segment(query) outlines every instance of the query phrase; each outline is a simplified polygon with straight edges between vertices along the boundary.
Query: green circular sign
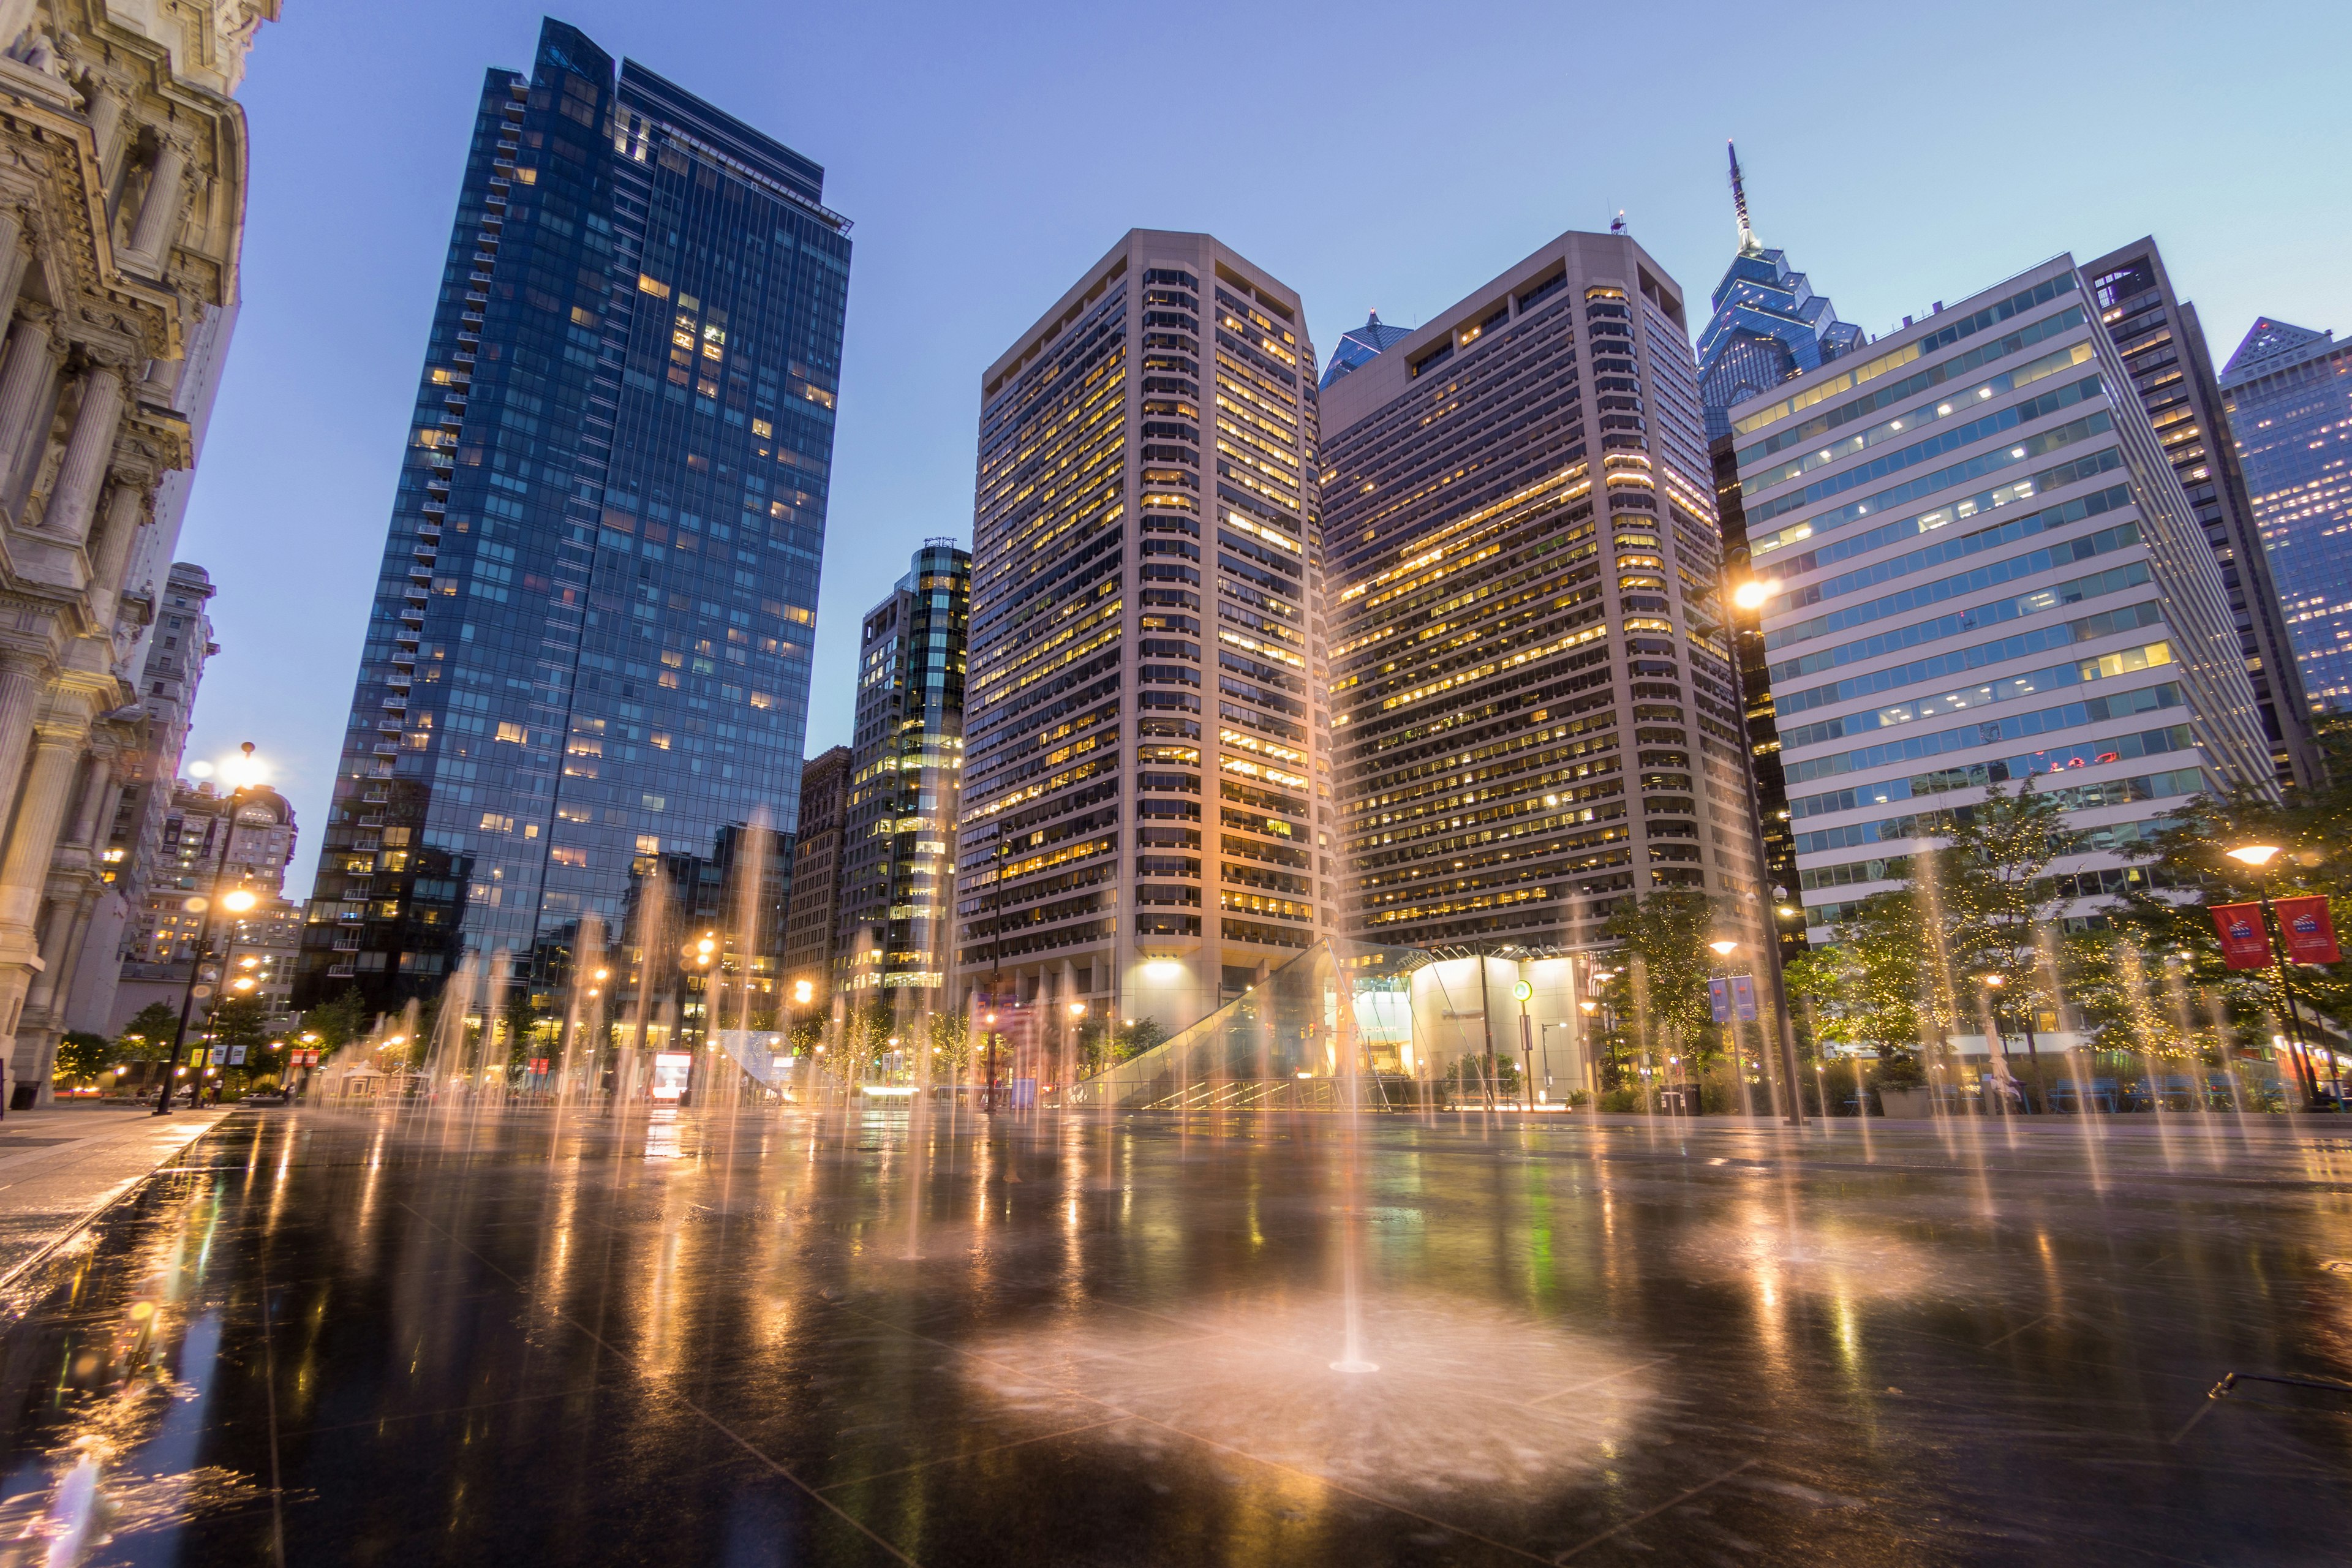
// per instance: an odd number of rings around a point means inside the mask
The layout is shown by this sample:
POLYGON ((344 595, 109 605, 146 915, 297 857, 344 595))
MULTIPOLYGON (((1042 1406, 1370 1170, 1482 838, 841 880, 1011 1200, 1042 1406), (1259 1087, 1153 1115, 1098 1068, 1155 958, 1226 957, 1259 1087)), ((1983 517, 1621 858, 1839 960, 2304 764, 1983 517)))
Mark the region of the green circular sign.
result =
POLYGON ((1516 999, 1521 1002, 1527 1002, 1532 996, 1532 987, 1530 984, 1523 980, 1514 984, 1513 994, 1516 999))

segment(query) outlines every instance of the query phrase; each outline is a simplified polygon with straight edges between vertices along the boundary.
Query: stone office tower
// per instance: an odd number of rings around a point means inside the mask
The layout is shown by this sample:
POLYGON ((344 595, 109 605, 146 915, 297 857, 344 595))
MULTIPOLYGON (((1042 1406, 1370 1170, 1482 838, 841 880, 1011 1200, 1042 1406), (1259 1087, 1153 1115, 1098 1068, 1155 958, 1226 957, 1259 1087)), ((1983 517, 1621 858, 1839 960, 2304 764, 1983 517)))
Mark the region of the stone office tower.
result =
POLYGON ((1566 233, 1328 388, 1323 409, 1323 542, 1330 580, 1334 783, 1350 879, 1349 931, 1373 942, 1430 946, 1589 946, 1614 906, 1656 889, 1698 889, 1768 930, 1724 602, 1709 458, 1682 290, 1640 247, 1624 236, 1566 233))
MULTIPOLYGON (((780 864, 794 824, 850 247, 845 220, 824 207, 818 166, 631 61, 619 65, 574 28, 547 21, 530 75, 493 68, 483 86, 325 835, 297 1000, 306 1006, 354 986, 379 1010, 436 989, 466 954, 508 961, 541 1005, 560 1005, 573 943, 592 921, 609 942, 628 919, 698 905, 740 852, 780 864), (674 891, 647 903, 656 877, 674 891)), ((775 954, 756 954, 747 976, 772 991, 775 954)))
POLYGON ((1053 1005, 1010 1020, 1016 1043, 1054 1044, 1071 1000, 1179 1029, 1333 929, 1317 515, 1315 360, 1297 294, 1210 236, 1135 230, 1122 239, 983 374, 954 952, 959 998, 995 984, 999 1001, 1053 1005))

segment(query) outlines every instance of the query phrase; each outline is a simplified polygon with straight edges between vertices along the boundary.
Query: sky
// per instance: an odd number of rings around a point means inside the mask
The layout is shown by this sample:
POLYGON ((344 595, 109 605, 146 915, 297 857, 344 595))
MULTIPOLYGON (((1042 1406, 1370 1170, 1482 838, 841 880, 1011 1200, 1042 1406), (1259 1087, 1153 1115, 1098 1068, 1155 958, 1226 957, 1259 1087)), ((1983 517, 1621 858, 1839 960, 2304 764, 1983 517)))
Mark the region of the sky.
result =
MULTIPOLYGON (((856 226, 807 752, 848 740, 857 626, 928 535, 969 538, 981 372, 1130 226, 1209 230, 1301 293, 1321 356, 1370 310, 1408 327, 1444 309, 1563 229, 1603 229, 1614 214, 1685 288, 1695 330, 1736 244, 1723 143, 1738 139, 1756 228, 1867 332, 1978 291, 2063 250, 2085 259, 2152 233, 2222 362, 2258 315, 2352 331, 2351 121, 2339 111, 2352 5, 2290 1, 2099 8, 1992 0, 1956 6, 1506 4, 995 5, 778 0, 574 0, 561 16, 824 165, 826 203, 856 226)), ((289 890, 309 890, 483 69, 529 68, 541 9, 517 0, 285 0, 285 19, 262 30, 242 90, 251 143, 240 321, 177 555, 212 572, 216 642, 195 710, 189 761, 226 756, 249 739, 296 805, 301 840, 289 890)))

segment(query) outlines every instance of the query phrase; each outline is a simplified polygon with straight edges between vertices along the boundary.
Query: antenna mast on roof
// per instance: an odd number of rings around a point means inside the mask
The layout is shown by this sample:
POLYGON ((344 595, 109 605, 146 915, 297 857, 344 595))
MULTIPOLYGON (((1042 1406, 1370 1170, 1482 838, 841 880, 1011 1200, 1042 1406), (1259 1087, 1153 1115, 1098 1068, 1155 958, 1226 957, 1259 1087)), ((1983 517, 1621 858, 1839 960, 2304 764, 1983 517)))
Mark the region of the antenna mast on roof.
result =
POLYGON ((1735 144, 1727 141, 1729 154, 1730 180, 1738 230, 1739 248, 1742 254, 1752 254, 1762 248, 1751 226, 1740 167, 1738 161, 1735 144))

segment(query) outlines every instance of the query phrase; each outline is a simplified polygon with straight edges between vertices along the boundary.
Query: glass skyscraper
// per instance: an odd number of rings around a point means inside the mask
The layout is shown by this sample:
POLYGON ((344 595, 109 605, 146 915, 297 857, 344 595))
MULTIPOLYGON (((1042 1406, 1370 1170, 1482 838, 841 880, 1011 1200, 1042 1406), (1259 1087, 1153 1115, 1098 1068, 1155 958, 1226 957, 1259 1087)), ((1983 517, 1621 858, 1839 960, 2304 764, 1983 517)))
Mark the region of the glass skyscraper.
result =
POLYGON ((953 896, 953 848, 962 756, 965 656, 971 557, 951 539, 934 538, 916 552, 908 572, 865 617, 843 858, 838 951, 848 957, 847 985, 853 989, 884 988, 885 996, 908 1016, 933 1010, 946 1000, 949 907, 953 896))
POLYGON ((582 921, 618 931, 654 877, 724 866, 768 826, 786 843, 794 824, 849 258, 848 222, 823 206, 819 166, 562 24, 546 22, 530 77, 493 68, 484 83, 358 678, 305 938, 298 1005, 358 987, 375 1008, 434 990, 467 954, 503 954, 535 994, 561 992, 582 921))
POLYGON ((2336 344, 2331 331, 2316 331, 2265 318, 2257 321, 2222 371, 2220 380, 2240 461, 2309 701, 2317 709, 2352 708, 2352 344, 2336 344))
POLYGON ((1828 298, 1813 294, 1805 274, 1790 269, 1783 251, 1763 247, 1749 222, 1741 174, 1735 150, 1731 156, 1731 176, 1738 229, 1738 251, 1710 299, 1714 312, 1697 338, 1701 395, 1710 441, 1729 435, 1728 407, 1838 357, 1864 341, 1859 328, 1838 320, 1828 298))
POLYGON ((1908 879, 1915 851, 1946 836, 1990 788, 2032 777, 2084 835, 2081 848, 2053 865, 2047 887, 2069 918, 2096 913, 2105 896, 2147 883, 2137 858, 2172 801, 2242 785, 2268 793, 2275 775, 2236 637, 2222 568, 2098 310, 2094 284, 2063 256, 1872 343, 1868 350, 1732 410, 1749 567, 1763 590, 1759 612, 1805 919, 1824 935, 1869 895, 1908 879))

